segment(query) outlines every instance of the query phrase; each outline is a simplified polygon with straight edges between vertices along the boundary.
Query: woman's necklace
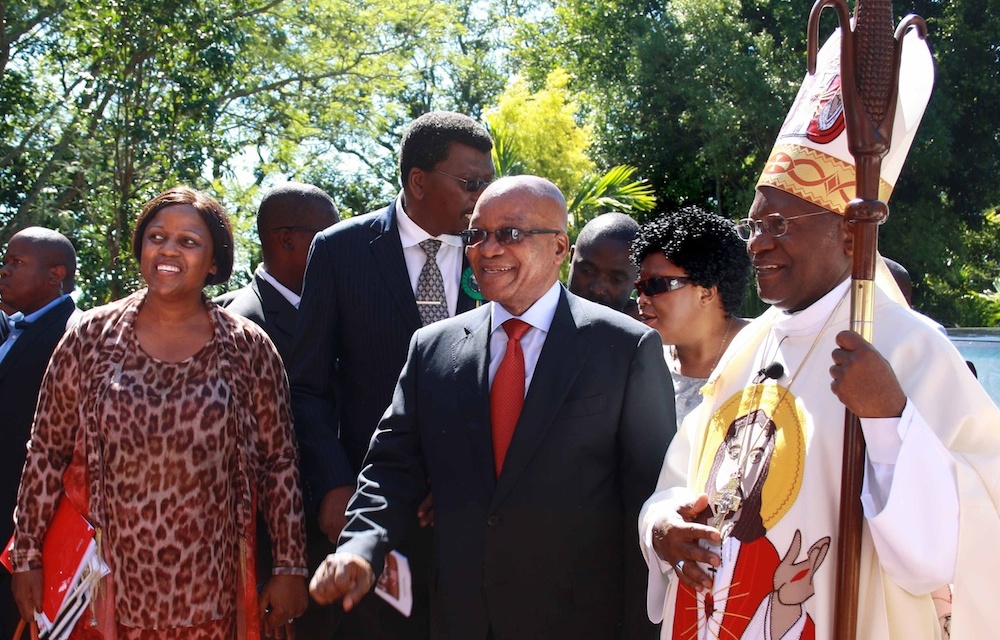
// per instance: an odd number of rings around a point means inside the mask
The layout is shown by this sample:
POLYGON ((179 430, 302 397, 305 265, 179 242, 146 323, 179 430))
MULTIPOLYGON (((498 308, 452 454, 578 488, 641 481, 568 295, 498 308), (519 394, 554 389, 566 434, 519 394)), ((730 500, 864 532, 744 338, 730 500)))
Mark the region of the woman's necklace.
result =
MULTIPOLYGON (((726 329, 720 341, 718 348, 711 366, 705 378, 709 377, 719 363, 735 320, 735 316, 730 316, 726 329)), ((676 364, 678 374, 686 375, 688 374, 682 374, 681 369, 682 365, 676 345, 671 345, 670 350, 672 358, 676 364)), ((693 378, 700 378, 703 376, 687 376, 693 378)))
POLYGON ((731 315, 728 322, 727 327, 720 342, 716 355, 709 374, 715 369, 719 362, 734 322, 735 317, 731 315))

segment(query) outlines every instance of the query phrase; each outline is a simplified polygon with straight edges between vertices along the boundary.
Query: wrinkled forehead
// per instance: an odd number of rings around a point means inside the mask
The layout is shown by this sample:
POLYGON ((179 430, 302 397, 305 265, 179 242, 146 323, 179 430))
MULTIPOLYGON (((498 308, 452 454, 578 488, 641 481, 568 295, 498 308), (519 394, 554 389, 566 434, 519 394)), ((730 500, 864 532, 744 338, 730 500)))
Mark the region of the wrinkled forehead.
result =
POLYGON ((491 228, 506 227, 527 227, 540 224, 565 229, 566 223, 566 215, 559 203, 550 197, 527 189, 514 189, 492 195, 484 192, 474 210, 470 223, 471 227, 484 226, 491 228))

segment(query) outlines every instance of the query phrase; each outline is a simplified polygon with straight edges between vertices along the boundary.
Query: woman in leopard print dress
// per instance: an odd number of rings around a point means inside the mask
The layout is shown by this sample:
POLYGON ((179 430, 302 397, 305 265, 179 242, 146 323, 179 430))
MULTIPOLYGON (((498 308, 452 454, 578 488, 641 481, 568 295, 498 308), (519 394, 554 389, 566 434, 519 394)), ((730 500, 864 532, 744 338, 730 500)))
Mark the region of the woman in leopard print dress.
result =
POLYGON ((232 235, 227 216, 217 201, 189 188, 176 186, 146 204, 137 222, 132 246, 148 287, 120 301, 87 312, 67 334, 53 356, 42 388, 18 500, 13 558, 15 597, 23 615, 41 607, 41 547, 47 525, 62 493, 100 531, 102 556, 112 570, 101 589, 95 616, 85 615, 76 630, 94 623, 104 638, 133 638, 225 640, 266 636, 284 637, 292 619, 304 612, 307 601, 302 504, 287 387, 280 358, 262 329, 215 306, 202 293, 203 286, 228 280, 233 262, 232 235), (258 504, 270 530, 274 560, 273 575, 258 596, 254 576, 254 532, 258 504))

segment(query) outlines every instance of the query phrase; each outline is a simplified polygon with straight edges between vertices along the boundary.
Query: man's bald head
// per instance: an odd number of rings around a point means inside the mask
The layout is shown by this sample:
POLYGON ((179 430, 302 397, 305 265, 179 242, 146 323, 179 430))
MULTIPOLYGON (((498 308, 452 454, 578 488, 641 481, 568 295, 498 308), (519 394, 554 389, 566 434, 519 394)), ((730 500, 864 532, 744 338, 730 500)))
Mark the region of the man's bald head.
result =
POLYGON ((73 290, 76 267, 76 254, 72 244, 62 233, 42 227, 28 227, 12 236, 3 257, 3 266, 0 270, 0 296, 7 305, 27 315, 43 307, 63 294, 73 290))
POLYGON ((511 203, 518 203, 522 206, 527 205, 534 207, 548 218, 563 231, 566 231, 568 218, 566 201, 562 193, 557 186, 547 179, 531 175, 520 175, 504 177, 492 183, 483 193, 476 207, 476 212, 492 200, 503 199, 511 203))
POLYGON ((570 264, 568 287, 572 293, 620 311, 624 310, 628 302, 638 270, 629 255, 632 244, 639 232, 639 224, 631 217, 621 212, 610 212, 595 217, 583 227, 570 254, 570 264))
POLYGON ((264 269, 285 286, 296 293, 300 292, 310 245, 315 234, 339 221, 339 215, 336 205, 328 194, 316 186, 295 182, 287 182, 272 188, 263 198, 257 211, 257 223, 261 246, 264 269))
POLYGON ((325 191, 313 185, 296 182, 287 182, 278 185, 267 192, 259 205, 257 215, 257 224, 263 240, 263 232, 282 227, 295 227, 300 226, 325 228, 339 221, 339 213, 333 200, 325 191))
POLYGON ((883 256, 883 259, 888 269, 900 290, 906 302, 912 306, 912 280, 908 271, 903 265, 898 262, 883 256))
POLYGON ((561 265, 568 252, 567 215, 565 199, 557 187, 547 180, 534 176, 515 176, 501 179, 487 187, 477 203, 469 227, 485 232, 485 238, 467 246, 467 254, 483 295, 488 299, 500 304, 513 315, 521 315, 557 282, 561 265))
POLYGON ((14 235, 12 239, 16 238, 23 239, 32 244, 47 263, 49 267, 64 267, 67 273, 61 282, 63 293, 70 293, 75 287, 75 274, 77 266, 77 256, 72 243, 66 236, 59 232, 45 227, 34 226, 23 229, 14 235))

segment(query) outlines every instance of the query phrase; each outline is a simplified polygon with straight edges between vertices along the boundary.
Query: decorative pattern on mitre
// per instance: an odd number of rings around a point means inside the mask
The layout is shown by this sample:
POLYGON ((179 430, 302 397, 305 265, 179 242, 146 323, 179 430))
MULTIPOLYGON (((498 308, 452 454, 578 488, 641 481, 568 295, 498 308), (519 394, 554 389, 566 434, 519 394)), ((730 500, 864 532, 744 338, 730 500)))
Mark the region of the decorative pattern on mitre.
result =
MULTIPOLYGON (((843 215, 850 200, 855 197, 856 189, 855 169, 852 163, 846 162, 815 149, 800 145, 779 143, 774 146, 764 168, 757 186, 772 186, 815 204, 820 207, 843 215)), ((880 179, 879 196, 881 200, 887 201, 892 191, 892 185, 880 179)))
MULTIPOLYGON (((855 162, 848 145, 844 107, 840 83, 840 31, 836 30, 817 54, 816 72, 805 76, 796 98, 781 128, 757 186, 771 186, 806 200, 822 208, 844 214, 847 203, 856 196, 855 162)), ((887 202, 899 175, 931 93, 934 74, 933 63, 928 46, 913 29, 905 35, 899 78, 899 90, 889 153, 881 161, 879 199, 887 202)))

